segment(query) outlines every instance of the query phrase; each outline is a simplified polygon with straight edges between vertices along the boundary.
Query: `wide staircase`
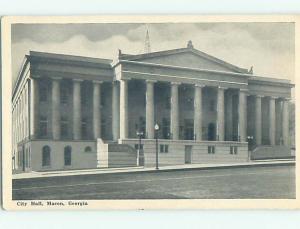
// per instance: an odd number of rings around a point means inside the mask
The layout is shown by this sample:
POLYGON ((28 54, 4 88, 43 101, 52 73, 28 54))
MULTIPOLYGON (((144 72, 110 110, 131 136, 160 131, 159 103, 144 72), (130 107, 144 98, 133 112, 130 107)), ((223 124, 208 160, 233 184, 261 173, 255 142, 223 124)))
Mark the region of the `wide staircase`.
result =
POLYGON ((99 153, 100 161, 100 167, 102 167, 102 165, 106 164, 105 168, 106 167, 130 167, 137 166, 137 152, 134 148, 129 145, 125 144, 119 144, 116 142, 110 141, 100 142, 99 148, 100 148, 98 152, 99 153), (105 162, 104 163, 103 158, 105 158, 105 162))
POLYGON ((274 159, 291 159, 295 158, 294 154, 293 156, 289 147, 280 145, 275 145, 277 146, 259 146, 254 149, 251 153, 251 160, 255 160, 274 159))

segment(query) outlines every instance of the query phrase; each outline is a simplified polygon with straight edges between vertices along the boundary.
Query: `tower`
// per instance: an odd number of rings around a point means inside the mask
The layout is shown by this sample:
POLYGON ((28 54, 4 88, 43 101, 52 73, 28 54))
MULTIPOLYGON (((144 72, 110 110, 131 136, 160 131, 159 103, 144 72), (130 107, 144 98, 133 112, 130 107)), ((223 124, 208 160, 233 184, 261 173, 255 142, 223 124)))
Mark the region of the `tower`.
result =
POLYGON ((144 52, 146 53, 150 53, 151 51, 151 49, 150 40, 148 28, 146 32, 145 43, 144 52))

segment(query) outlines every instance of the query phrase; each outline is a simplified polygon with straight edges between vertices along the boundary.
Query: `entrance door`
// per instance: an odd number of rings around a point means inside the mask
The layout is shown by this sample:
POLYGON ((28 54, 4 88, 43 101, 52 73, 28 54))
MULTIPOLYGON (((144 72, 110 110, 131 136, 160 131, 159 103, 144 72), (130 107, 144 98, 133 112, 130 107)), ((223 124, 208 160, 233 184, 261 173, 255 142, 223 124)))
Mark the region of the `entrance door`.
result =
POLYGON ((191 164, 192 160, 192 146, 185 146, 185 164, 191 164))
POLYGON ((208 140, 210 141, 214 141, 215 139, 216 131, 215 124, 213 123, 209 123, 208 128, 208 140))

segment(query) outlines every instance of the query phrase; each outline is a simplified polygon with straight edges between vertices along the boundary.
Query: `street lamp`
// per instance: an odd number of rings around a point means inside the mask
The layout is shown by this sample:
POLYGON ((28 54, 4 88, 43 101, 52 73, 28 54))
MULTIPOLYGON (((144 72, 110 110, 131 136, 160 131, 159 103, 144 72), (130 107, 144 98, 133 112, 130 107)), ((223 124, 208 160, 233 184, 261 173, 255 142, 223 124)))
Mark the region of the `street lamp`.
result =
POLYGON ((141 149, 141 140, 144 133, 141 131, 137 131, 136 134, 138 136, 139 140, 138 148, 137 155, 137 165, 139 166, 140 165, 140 161, 141 149))
POLYGON ((160 169, 158 167, 158 134, 159 128, 160 128, 158 124, 156 123, 154 127, 155 131, 156 145, 156 170, 160 169))
POLYGON ((251 154, 250 156, 250 151, 252 151, 252 140, 255 138, 252 136, 247 136, 248 146, 248 161, 250 160, 251 154))

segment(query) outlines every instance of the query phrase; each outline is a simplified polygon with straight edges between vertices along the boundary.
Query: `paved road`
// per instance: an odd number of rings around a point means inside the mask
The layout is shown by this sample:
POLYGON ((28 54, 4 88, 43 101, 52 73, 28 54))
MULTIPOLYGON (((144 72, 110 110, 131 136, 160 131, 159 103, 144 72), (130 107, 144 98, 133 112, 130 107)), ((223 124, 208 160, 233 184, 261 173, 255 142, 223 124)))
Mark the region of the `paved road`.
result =
POLYGON ((17 200, 44 199, 59 199, 61 200, 72 199, 159 199, 212 198, 217 199, 222 198, 226 199, 239 198, 295 198, 295 166, 273 166, 271 167, 237 168, 223 169, 193 170, 146 173, 114 174, 109 174, 77 176, 62 177, 40 178, 13 181, 13 199, 17 200))

